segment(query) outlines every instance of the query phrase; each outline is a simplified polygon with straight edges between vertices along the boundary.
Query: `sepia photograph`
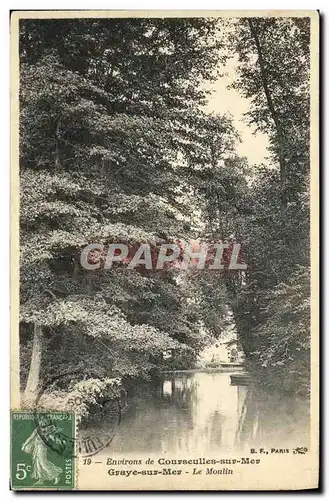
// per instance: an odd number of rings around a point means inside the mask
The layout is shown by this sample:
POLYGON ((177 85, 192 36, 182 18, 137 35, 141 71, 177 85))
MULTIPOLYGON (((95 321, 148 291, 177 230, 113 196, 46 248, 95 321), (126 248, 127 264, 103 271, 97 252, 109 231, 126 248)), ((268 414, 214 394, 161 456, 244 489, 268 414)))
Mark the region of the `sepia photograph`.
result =
POLYGON ((11 179, 11 276, 12 298, 11 363, 11 488, 30 490, 297 490, 317 488, 319 471, 318 402, 319 367, 318 324, 318 115, 319 13, 314 11, 15 11, 11 23, 11 96, 12 152, 11 179))

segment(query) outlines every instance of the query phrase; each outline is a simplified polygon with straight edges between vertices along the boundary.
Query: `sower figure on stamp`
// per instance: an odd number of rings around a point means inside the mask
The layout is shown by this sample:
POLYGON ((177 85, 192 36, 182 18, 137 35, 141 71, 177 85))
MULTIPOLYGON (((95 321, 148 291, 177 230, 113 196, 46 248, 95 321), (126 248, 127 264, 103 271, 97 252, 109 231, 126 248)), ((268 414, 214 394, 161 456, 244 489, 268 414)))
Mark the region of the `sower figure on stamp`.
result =
POLYGON ((47 458, 47 447, 42 440, 38 433, 37 429, 35 429, 28 439, 23 443, 22 447, 22 451, 32 455, 32 468, 31 477, 37 480, 36 484, 41 484, 45 481, 54 481, 54 485, 59 482, 59 478, 62 472, 62 469, 51 462, 47 458))

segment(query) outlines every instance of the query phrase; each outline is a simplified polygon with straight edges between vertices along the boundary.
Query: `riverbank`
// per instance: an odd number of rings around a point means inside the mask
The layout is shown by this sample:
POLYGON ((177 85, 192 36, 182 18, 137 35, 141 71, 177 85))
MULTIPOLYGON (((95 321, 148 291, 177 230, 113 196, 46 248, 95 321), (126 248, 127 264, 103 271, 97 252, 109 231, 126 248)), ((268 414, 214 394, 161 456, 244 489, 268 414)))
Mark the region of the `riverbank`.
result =
POLYGON ((171 370, 161 371, 162 374, 186 374, 201 373, 199 372, 206 373, 220 373, 229 372, 244 371, 245 369, 244 365, 240 363, 223 363, 214 367, 200 367, 193 369, 189 369, 171 370))

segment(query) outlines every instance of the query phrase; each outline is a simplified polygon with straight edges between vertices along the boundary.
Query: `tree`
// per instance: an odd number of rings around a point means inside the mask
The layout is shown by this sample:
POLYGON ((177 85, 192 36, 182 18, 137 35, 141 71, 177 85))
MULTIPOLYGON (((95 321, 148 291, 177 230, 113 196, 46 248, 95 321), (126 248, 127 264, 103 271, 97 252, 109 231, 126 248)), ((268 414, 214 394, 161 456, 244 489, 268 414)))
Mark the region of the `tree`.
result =
POLYGON ((309 50, 310 24, 309 18, 270 18, 251 18, 243 19, 236 24, 232 49, 237 53, 239 58, 238 77, 233 86, 245 96, 251 99, 251 110, 247 113, 249 123, 255 125, 257 130, 266 132, 269 136, 273 163, 279 163, 279 170, 281 186, 281 196, 284 210, 290 201, 294 201, 299 192, 305 189, 309 166, 309 63, 310 59, 309 50))
MULTIPOLYGON (((271 166, 257 169, 247 190, 246 203, 249 208, 249 215, 245 218, 244 229, 246 237, 245 258, 248 265, 244 285, 236 296, 235 317, 251 367, 261 370, 264 382, 278 387, 285 382, 284 390, 295 391, 297 384, 306 394, 310 376, 303 361, 295 355, 292 369, 278 346, 284 331, 288 345, 287 352, 295 349, 296 332, 300 329, 299 317, 293 313, 295 307, 290 302, 292 317, 288 324, 284 315, 279 317, 274 308, 283 305, 277 301, 278 290, 287 290, 290 286, 296 294, 296 300, 302 300, 306 315, 308 306, 304 299, 308 293, 309 239, 309 19, 275 18, 247 18, 236 23, 232 49, 239 55, 238 76, 233 86, 251 100, 251 107, 245 118, 259 130, 269 135, 271 166), (265 369, 264 359, 272 350, 278 357, 275 363, 265 364, 269 369, 265 369), (300 267, 305 270, 297 291, 297 278, 300 267), (268 335, 266 346, 259 341, 268 335), (297 377, 298 365, 302 375, 297 377)), ((306 338, 310 333, 306 326, 302 332, 305 351, 309 348, 306 338)))

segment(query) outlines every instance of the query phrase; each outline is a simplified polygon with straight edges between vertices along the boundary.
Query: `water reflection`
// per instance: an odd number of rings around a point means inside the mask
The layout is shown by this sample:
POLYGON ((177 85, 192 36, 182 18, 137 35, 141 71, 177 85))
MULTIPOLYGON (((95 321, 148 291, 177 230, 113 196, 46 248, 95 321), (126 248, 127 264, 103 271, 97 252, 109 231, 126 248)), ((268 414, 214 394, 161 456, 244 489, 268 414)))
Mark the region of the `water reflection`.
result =
POLYGON ((168 376, 156 385, 150 385, 144 388, 130 400, 116 435, 110 446, 113 453, 128 452, 146 452, 179 453, 229 451, 236 449, 248 449, 252 446, 279 447, 308 446, 308 404, 295 398, 261 392, 250 387, 230 385, 230 373, 187 373, 183 374, 168 376))

